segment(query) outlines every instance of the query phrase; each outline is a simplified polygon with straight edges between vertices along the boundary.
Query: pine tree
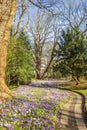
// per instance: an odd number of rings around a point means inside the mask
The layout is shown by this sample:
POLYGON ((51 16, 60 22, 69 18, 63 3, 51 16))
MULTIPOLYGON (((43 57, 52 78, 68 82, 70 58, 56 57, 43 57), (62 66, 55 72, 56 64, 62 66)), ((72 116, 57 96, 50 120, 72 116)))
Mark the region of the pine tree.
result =
POLYGON ((84 58, 87 54, 85 53, 86 51, 87 44, 86 42, 85 35, 79 31, 78 27, 73 28, 75 29, 69 29, 69 28, 65 31, 62 32, 62 36, 61 36, 59 44, 58 43, 59 48, 56 50, 55 51, 56 60, 57 64, 56 68, 59 68, 62 74, 64 72, 68 74, 72 75, 73 80, 77 81, 76 82, 77 85, 79 81, 79 78, 83 75, 84 71, 84 65, 85 63, 84 58))
POLYGON ((14 84, 18 85, 20 84, 24 84, 28 83, 33 76, 33 71, 32 56, 30 43, 27 34, 22 31, 20 31, 20 33, 17 39, 13 36, 11 36, 9 45, 8 50, 7 62, 6 75, 7 79, 6 80, 9 86, 9 84, 14 84))

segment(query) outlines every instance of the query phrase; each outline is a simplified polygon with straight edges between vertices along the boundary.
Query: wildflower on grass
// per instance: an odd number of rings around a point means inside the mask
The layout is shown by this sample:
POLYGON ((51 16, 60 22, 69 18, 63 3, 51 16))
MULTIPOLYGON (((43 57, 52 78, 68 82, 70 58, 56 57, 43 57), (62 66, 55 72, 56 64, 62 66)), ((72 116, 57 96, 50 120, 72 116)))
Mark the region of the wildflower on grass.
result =
POLYGON ((7 129, 8 130, 13 130, 12 127, 12 125, 10 124, 5 124, 5 126, 7 129))
POLYGON ((11 127, 13 125, 9 124, 5 124, 6 127, 11 127))
MULTIPOLYGON (((69 96, 68 95, 67 93, 60 92, 62 91, 57 91, 57 89, 53 88, 40 88, 26 87, 24 88, 22 87, 18 89, 20 90, 16 90, 18 91, 16 92, 24 98, 18 99, 19 98, 12 99, 10 102, 6 102, 8 103, 2 105, 2 113, 0 113, 0 126, 1 126, 4 128, 2 129, 7 128, 7 130, 14 130, 18 125, 18 128, 22 130, 23 129, 30 130, 34 129, 41 130, 54 130, 54 125, 55 121, 52 120, 53 115, 55 114, 53 110, 58 110, 56 109, 59 105, 60 101, 69 96), (38 97, 38 92, 40 92, 39 95, 38 97), (31 93, 32 91, 32 95, 31 93), (29 100, 30 99, 32 100, 29 100)), ((61 116, 62 111, 63 110, 59 109, 58 116, 59 114, 58 119, 60 119, 60 114, 61 116)))
POLYGON ((44 121, 46 124, 49 120, 45 118, 44 121))
POLYGON ((33 121, 30 120, 26 120, 25 123, 31 123, 33 121))
POLYGON ((50 130, 54 130, 51 126, 50 130))
POLYGON ((21 127, 24 127, 26 125, 24 124, 20 124, 21 127))
POLYGON ((35 121, 34 124, 36 125, 41 124, 41 121, 35 121))

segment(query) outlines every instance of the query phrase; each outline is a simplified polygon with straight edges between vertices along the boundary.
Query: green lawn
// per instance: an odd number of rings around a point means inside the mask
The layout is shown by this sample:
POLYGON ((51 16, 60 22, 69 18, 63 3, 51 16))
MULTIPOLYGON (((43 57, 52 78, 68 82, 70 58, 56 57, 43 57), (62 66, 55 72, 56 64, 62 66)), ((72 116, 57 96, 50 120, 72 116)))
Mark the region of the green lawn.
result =
POLYGON ((85 96, 87 96, 87 89, 85 90, 75 90, 75 91, 80 93, 84 95, 85 96))
POLYGON ((75 90, 75 91, 80 93, 85 96, 85 100, 86 110, 87 112, 87 89, 83 90, 75 90))
POLYGON ((75 92, 79 92, 81 94, 85 97, 85 101, 86 109, 87 111, 87 98, 86 100, 87 94, 87 80, 85 81, 81 81, 81 83, 77 86, 73 83, 75 82, 68 82, 60 86, 60 88, 62 88, 70 90, 75 92))

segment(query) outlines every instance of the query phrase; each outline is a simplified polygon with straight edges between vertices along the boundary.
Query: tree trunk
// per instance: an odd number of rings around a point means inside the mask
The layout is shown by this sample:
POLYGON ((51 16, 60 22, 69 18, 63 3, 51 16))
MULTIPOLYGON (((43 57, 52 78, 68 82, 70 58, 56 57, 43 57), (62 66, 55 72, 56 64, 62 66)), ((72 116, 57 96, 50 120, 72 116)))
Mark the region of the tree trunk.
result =
POLYGON ((36 58, 36 62, 35 69, 36 77, 34 78, 38 79, 41 79, 41 60, 38 58, 36 58))
POLYGON ((5 74, 6 62, 7 52, 8 42, 9 34, 11 27, 12 23, 12 19, 15 13, 16 5, 16 0, 4 0, 0 1, 0 91, 6 93, 7 93, 7 94, 12 96, 12 94, 10 90, 8 88, 5 82, 5 74))
POLYGON ((79 83, 78 79, 74 77, 76 76, 72 75, 72 79, 75 81, 75 85, 78 85, 79 83))
POLYGON ((35 78, 37 79, 41 79, 41 64, 42 52, 42 48, 38 42, 36 41, 38 40, 35 40, 34 51, 35 49, 34 53, 35 57, 34 63, 35 61, 35 76, 36 74, 35 78))

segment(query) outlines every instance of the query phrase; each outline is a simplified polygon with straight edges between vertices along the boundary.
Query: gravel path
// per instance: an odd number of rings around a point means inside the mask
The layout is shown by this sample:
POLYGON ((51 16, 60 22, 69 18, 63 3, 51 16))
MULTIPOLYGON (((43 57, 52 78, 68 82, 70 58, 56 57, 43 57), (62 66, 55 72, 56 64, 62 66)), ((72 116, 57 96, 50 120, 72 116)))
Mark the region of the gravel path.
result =
POLYGON ((78 94, 73 92, 69 92, 71 96, 69 97, 71 97, 69 102, 66 104, 62 110, 61 123, 61 130, 87 130, 87 128, 84 121, 83 117, 82 108, 82 97, 78 94))

